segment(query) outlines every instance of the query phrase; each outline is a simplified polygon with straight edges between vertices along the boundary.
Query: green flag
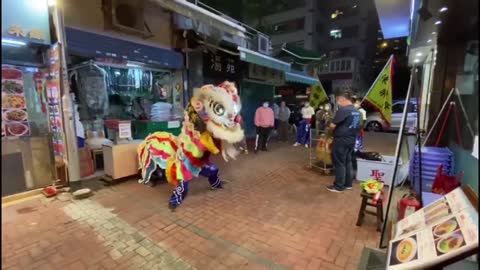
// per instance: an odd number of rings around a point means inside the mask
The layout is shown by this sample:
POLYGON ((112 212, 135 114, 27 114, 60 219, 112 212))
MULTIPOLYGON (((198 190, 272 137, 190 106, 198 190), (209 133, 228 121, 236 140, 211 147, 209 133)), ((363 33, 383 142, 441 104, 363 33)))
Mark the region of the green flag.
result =
POLYGON ((322 104, 328 101, 329 99, 327 94, 322 85, 320 81, 319 82, 319 83, 313 86, 312 86, 311 90, 310 97, 309 101, 311 106, 316 109, 322 104))

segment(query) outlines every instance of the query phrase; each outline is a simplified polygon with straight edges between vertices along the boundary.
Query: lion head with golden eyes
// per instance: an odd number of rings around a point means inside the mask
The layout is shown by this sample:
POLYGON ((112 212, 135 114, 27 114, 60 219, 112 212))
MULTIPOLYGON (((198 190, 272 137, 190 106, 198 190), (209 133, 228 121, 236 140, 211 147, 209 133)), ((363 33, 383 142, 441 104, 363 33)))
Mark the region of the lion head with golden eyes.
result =
POLYGON ((197 90, 191 100, 186 110, 186 114, 196 130, 202 133, 206 131, 210 133, 212 137, 221 141, 222 154, 225 160, 229 157, 234 159, 239 154, 234 145, 244 139, 244 132, 240 124, 240 116, 241 104, 237 89, 234 83, 226 81, 218 86, 210 85, 206 85, 197 90))

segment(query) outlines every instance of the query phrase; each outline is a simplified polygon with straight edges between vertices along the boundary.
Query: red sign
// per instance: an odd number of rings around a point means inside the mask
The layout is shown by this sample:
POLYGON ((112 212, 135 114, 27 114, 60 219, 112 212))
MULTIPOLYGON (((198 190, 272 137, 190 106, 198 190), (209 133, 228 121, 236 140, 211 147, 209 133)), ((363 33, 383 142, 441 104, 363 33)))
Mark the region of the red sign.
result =
POLYGON ((384 173, 379 170, 372 170, 371 174, 370 176, 374 179, 378 181, 382 181, 382 177, 383 177, 385 173, 384 173))

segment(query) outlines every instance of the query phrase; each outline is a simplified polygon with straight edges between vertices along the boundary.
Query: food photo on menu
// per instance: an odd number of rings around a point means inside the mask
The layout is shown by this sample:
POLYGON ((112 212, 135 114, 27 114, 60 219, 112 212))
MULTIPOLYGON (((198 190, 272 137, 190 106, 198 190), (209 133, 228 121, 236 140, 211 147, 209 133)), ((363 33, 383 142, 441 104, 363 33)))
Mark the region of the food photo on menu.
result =
POLYGON ((435 239, 435 243, 437 256, 440 256, 456 250, 466 245, 464 237, 458 223, 457 219, 454 217, 450 219, 437 225, 432 228, 432 232, 435 239))
POLYGON ((389 265, 391 266, 405 263, 417 260, 418 259, 417 244, 417 235, 415 234, 410 237, 393 242, 391 246, 391 253, 389 265))

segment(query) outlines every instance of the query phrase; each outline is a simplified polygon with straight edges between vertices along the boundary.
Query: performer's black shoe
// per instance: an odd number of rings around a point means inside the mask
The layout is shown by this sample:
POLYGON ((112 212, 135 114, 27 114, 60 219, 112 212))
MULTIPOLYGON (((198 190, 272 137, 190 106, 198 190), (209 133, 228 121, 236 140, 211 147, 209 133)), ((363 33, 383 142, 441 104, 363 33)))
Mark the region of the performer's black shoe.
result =
POLYGON ((221 181, 220 184, 215 187, 212 187, 211 185, 211 190, 215 191, 216 190, 220 190, 225 188, 223 186, 225 182, 221 181))
POLYGON ((178 205, 174 205, 170 203, 169 202, 169 206, 168 206, 171 211, 174 212, 176 210, 177 206, 178 205))

